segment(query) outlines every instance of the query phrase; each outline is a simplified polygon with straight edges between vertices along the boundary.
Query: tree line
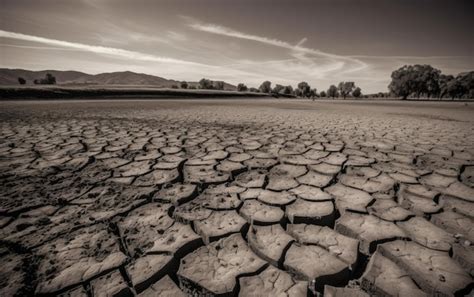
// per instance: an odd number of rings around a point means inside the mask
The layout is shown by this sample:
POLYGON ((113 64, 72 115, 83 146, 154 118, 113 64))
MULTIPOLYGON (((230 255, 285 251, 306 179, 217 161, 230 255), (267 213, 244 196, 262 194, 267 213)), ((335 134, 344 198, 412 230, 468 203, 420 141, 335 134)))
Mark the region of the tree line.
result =
POLYGON ((369 95, 363 95, 361 88, 356 86, 354 82, 341 82, 337 85, 331 85, 327 91, 322 90, 319 94, 316 88, 311 88, 307 82, 302 82, 298 84, 296 88, 290 86, 283 86, 278 84, 272 88, 270 81, 264 81, 257 90, 249 89, 242 83, 237 86, 237 91, 254 91, 276 95, 291 95, 295 97, 310 98, 324 97, 329 98, 334 98, 341 97, 345 99, 348 97, 358 98, 362 97, 381 98, 400 97, 403 99, 410 97, 419 98, 423 97, 432 98, 449 98, 453 99, 458 98, 474 99, 474 71, 461 73, 456 76, 442 74, 440 70, 428 65, 406 65, 392 72, 391 77, 391 81, 388 87, 389 92, 381 92, 369 95))
MULTIPOLYGON (((300 82, 296 87, 277 84, 273 87, 270 81, 265 81, 257 88, 248 87, 242 83, 237 84, 237 91, 242 92, 257 92, 269 94, 277 97, 281 96, 292 97, 310 98, 314 99, 319 97, 328 98, 336 98, 341 97, 345 99, 349 97, 357 98, 364 97, 380 98, 399 97, 406 100, 408 97, 419 98, 423 97, 432 98, 449 98, 453 99, 458 98, 474 98, 474 71, 467 72, 458 74, 457 76, 442 74, 440 70, 435 68, 430 65, 406 65, 392 72, 391 77, 391 81, 388 86, 389 92, 387 93, 380 92, 376 94, 368 95, 363 95, 361 88, 351 81, 345 81, 341 82, 337 85, 332 85, 326 90, 319 91, 312 87, 305 81, 300 82)), ((225 90, 225 83, 222 81, 214 81, 206 78, 202 78, 197 85, 183 81, 178 84, 173 84, 171 88, 194 89, 198 88, 202 89, 225 90)), ((34 84, 56 84, 56 79, 51 73, 46 73, 45 77, 33 81, 34 84)), ((20 77, 18 79, 19 84, 23 85, 27 83, 24 78, 20 77)))
POLYGON ((422 97, 433 98, 449 98, 453 99, 458 98, 474 98, 474 71, 461 73, 456 76, 442 74, 440 70, 428 65, 406 65, 392 72, 391 77, 391 82, 388 87, 391 93, 396 96, 406 99, 409 97, 414 97, 418 98, 422 97))
POLYGON ((321 97, 329 97, 334 98, 342 96, 345 100, 348 97, 360 98, 362 94, 361 88, 356 86, 354 82, 341 82, 337 85, 331 85, 327 91, 318 92, 317 88, 313 88, 305 81, 301 82, 294 88, 290 85, 285 86, 277 84, 273 87, 271 81, 264 81, 258 89, 252 88, 248 88, 245 84, 241 83, 237 85, 237 90, 242 92, 247 91, 265 93, 277 96, 281 95, 288 96, 314 99, 321 97))

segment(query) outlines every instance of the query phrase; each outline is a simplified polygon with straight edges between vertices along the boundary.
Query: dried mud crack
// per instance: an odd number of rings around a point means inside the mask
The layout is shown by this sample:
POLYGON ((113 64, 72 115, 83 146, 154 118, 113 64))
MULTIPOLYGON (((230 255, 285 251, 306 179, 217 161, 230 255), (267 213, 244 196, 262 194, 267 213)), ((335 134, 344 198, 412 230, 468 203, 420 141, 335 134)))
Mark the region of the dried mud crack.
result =
POLYGON ((368 113, 342 105, 325 111, 297 109, 288 110, 272 101, 262 105, 242 101, 243 106, 219 101, 207 104, 194 103, 182 108, 171 101, 166 103, 140 102, 132 104, 74 103, 2 103, 0 130, 0 296, 320 296, 460 296, 472 292, 474 256, 474 186, 472 176, 474 165, 474 139, 471 121, 440 122, 433 118, 406 117, 401 113, 368 113))

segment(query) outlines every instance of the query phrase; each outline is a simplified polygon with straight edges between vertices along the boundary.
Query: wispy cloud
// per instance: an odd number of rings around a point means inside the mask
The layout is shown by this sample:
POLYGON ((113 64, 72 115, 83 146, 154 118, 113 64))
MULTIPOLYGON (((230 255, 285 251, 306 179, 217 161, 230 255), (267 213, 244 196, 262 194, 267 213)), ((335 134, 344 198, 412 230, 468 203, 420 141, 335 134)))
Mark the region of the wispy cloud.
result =
POLYGON ((454 55, 434 56, 386 56, 366 55, 352 55, 350 56, 354 58, 375 59, 414 59, 418 60, 423 59, 431 60, 434 59, 445 59, 464 58, 468 58, 473 56, 454 55))
POLYGON ((59 47, 40 46, 34 46, 18 45, 12 44, 0 43, 0 47, 6 47, 19 48, 30 49, 45 50, 49 50, 68 51, 76 51, 76 49, 59 47))
POLYGON ((157 56, 139 52, 116 48, 83 44, 74 42, 65 41, 18 33, 0 30, 0 38, 6 38, 39 43, 54 46, 73 49, 100 54, 108 55, 114 57, 125 58, 134 60, 165 63, 208 66, 203 64, 177 59, 157 56))
POLYGON ((220 25, 214 24, 203 23, 192 18, 186 17, 182 17, 189 22, 188 26, 195 30, 214 34, 224 36, 258 42, 264 44, 282 48, 290 50, 290 54, 297 59, 303 61, 312 62, 313 66, 321 66, 319 71, 331 71, 338 70, 345 73, 361 70, 368 66, 366 63, 354 57, 333 54, 302 46, 308 39, 304 38, 295 45, 285 41, 269 37, 255 35, 242 32, 226 27, 220 25), (328 67, 328 63, 334 64, 328 67))
MULTIPOLYGON (((189 79, 188 77, 193 77, 205 76, 216 80, 223 79, 242 78, 247 77, 253 77, 253 74, 242 69, 234 69, 224 66, 207 64, 152 55, 139 52, 126 50, 118 48, 90 45, 79 43, 47 38, 0 30, 0 38, 4 38, 18 40, 27 41, 35 43, 45 44, 48 46, 28 46, 4 44, 5 46, 26 47, 33 49, 50 50, 58 50, 81 51, 105 55, 113 57, 123 58, 129 61, 132 66, 134 61, 156 62, 166 64, 166 68, 162 69, 164 75, 170 74, 170 78, 181 79, 189 79)), ((178 33, 169 33, 177 38, 186 38, 182 35, 178 36, 178 33)))

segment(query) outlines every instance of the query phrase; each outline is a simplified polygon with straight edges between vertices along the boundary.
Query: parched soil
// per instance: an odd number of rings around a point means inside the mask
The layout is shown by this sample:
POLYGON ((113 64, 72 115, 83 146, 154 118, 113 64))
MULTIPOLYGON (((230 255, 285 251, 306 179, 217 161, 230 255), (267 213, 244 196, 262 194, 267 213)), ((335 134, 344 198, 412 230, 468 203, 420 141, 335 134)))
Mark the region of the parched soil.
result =
POLYGON ((289 100, 214 100, 126 101, 28 101, 0 102, 0 296, 265 296, 460 296, 472 293, 474 269, 474 108, 464 103, 378 102, 344 102, 289 100))

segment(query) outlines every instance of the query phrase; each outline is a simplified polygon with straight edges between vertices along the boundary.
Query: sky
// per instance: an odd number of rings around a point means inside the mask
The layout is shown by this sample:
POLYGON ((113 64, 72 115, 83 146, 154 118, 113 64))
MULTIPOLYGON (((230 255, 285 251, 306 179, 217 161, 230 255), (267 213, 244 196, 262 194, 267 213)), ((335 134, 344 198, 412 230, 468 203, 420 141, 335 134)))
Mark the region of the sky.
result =
POLYGON ((270 80, 273 84, 294 85, 304 80, 319 90, 326 90, 329 85, 344 81, 353 81, 366 93, 386 91, 392 71, 406 64, 429 64, 449 75, 474 70, 474 1, 446 0, 185 0, 0 0, 0 68, 75 70, 93 74, 118 71, 131 71, 155 75, 171 79, 196 81, 204 77, 236 84, 241 82, 257 88, 263 80, 270 80))

